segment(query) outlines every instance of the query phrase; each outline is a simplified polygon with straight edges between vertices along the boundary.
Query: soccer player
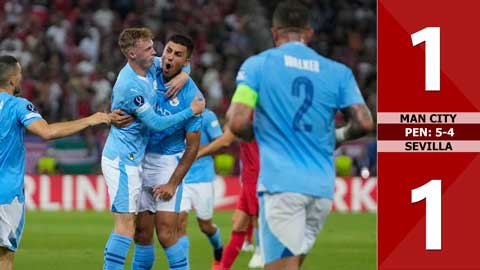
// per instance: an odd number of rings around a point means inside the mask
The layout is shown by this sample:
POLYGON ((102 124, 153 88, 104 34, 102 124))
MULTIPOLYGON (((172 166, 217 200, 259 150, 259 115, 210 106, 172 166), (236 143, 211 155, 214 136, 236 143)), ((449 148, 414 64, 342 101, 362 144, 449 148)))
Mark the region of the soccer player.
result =
MULTIPOLYGON (((164 250, 171 269, 180 270, 189 269, 186 243, 178 240, 177 228, 178 214, 182 209, 183 179, 196 157, 200 143, 200 133, 202 122, 202 116, 196 116, 187 119, 161 132, 152 132, 148 144, 145 157, 142 163, 142 189, 139 212, 137 220, 137 229, 135 233, 135 253, 132 265, 134 270, 139 269, 151 269, 154 259, 153 233, 155 228, 159 242, 164 250)), ((183 35, 175 34, 168 39, 163 53, 161 72, 157 78, 158 91, 156 111, 162 115, 176 115, 181 114, 197 96, 200 91, 191 78, 188 80, 176 97, 172 99, 167 98, 162 94, 167 90, 164 84, 179 73, 184 66, 188 65, 194 48, 193 40, 183 35)))
POLYGON ((155 53, 152 40, 153 36, 150 30, 146 28, 127 28, 119 35, 119 46, 128 62, 120 72, 113 88, 111 110, 119 109, 128 114, 135 116, 135 120, 129 125, 123 128, 115 126, 111 127, 103 152, 102 161, 102 170, 107 184, 111 205, 111 210, 114 215, 114 228, 107 242, 104 257, 104 269, 123 269, 124 262, 135 232, 135 214, 138 210, 139 199, 141 190, 140 163, 143 160, 150 130, 161 131, 202 112, 205 104, 203 98, 200 102, 196 97, 190 105, 177 114, 160 116, 153 110, 156 104, 157 90, 156 74, 160 66, 159 59, 154 57, 155 53))
POLYGON ((68 136, 78 132, 88 127, 104 123, 110 123, 110 117, 104 113, 97 113, 85 118, 67 122, 48 124, 39 113, 34 105, 24 98, 17 97, 21 91, 22 70, 18 60, 11 56, 0 56, 0 122, 2 126, 0 133, 0 169, 1 173, 0 180, 0 269, 5 270, 13 269, 13 261, 15 252, 19 245, 24 225, 24 205, 25 201, 24 188, 24 172, 25 150, 23 141, 25 129, 47 140, 68 136))
POLYGON ((351 139, 358 138, 373 128, 373 121, 369 110, 365 104, 351 70, 344 65, 319 55, 306 45, 314 33, 309 25, 309 9, 296 1, 283 1, 274 10, 272 32, 276 48, 270 49, 249 58, 242 65, 237 76, 237 87, 227 114, 231 131, 241 138, 249 140, 255 136, 259 146, 260 156, 260 171, 258 187, 260 206, 260 215, 259 220, 261 244, 267 269, 298 270, 312 246, 330 211, 333 197, 335 172, 333 158, 333 152, 336 144, 351 139), (334 117, 337 110, 342 110, 347 117, 349 123, 344 127, 335 130, 334 117), (252 114, 254 110, 255 115, 252 126, 252 114))
MULTIPOLYGON (((189 240, 186 231, 188 219, 188 212, 194 207, 197 217, 197 221, 201 231, 206 235, 213 248, 214 259, 212 269, 220 269, 220 261, 222 257, 223 247, 220 235, 220 229, 212 221, 214 206, 214 189, 215 171, 213 159, 210 155, 198 159, 192 165, 184 179, 184 185, 182 202, 185 206, 179 216, 178 230, 180 242, 184 243, 188 254, 189 240)), ((200 148, 206 147, 211 142, 222 135, 222 130, 215 113, 207 109, 202 114, 203 119, 200 142, 200 148)))
MULTIPOLYGON (((233 223, 232 226, 231 238, 224 251, 220 265, 217 269, 230 269, 242 248, 250 222, 257 223, 258 211, 258 199, 256 193, 257 182, 259 171, 258 148, 256 141, 251 142, 240 142, 240 158, 242 166, 241 175, 242 188, 238 202, 232 218, 233 223)), ((224 134, 205 147, 201 149, 198 156, 201 157, 212 153, 223 147, 230 145, 236 138, 227 125, 224 134)), ((252 258, 257 258, 252 262, 252 266, 257 267, 262 265, 262 260, 258 258, 258 251, 252 258), (256 260, 258 264, 253 264, 256 260)), ((257 236, 257 244, 260 242, 257 236)))

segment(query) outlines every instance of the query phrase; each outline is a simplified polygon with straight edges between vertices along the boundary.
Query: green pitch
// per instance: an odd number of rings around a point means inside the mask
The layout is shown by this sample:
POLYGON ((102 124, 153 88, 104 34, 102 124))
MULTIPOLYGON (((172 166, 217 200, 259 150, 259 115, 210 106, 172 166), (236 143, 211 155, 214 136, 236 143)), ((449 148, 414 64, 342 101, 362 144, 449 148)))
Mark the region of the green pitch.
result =
MULTIPOLYGON (((15 257, 14 269, 19 270, 58 270, 102 269, 103 263, 103 252, 105 243, 113 225, 113 220, 109 212, 27 212, 25 228, 20 248, 15 257)), ((329 218, 312 251, 306 259, 303 269, 308 270, 334 269, 339 270, 350 270, 375 269, 376 257, 376 216, 372 214, 348 214, 332 213, 329 218)), ((191 270, 210 270, 212 256, 211 248, 207 240, 199 230, 196 221, 190 216, 189 234, 191 243, 190 256, 191 270)), ((224 243, 228 242, 231 225, 231 212, 220 212, 215 214, 215 222, 220 226, 224 243)), ((248 269, 247 265, 252 253, 241 252, 233 267, 237 270, 248 269)), ((156 260, 154 270, 168 269, 165 257, 157 243, 156 250, 156 260)), ((133 252, 131 247, 128 259, 126 270, 130 270, 130 263, 133 252)))

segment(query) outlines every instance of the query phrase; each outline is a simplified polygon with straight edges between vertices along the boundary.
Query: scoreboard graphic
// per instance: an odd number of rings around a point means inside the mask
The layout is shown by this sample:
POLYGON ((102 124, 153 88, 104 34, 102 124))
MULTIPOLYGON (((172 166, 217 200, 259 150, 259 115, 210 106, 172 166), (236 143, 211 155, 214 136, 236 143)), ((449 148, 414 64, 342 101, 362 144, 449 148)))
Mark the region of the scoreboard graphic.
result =
POLYGON ((480 110, 480 35, 478 30, 480 25, 480 1, 440 1, 426 0, 418 1, 378 0, 378 7, 378 241, 378 270, 409 269, 480 269, 480 259, 478 245, 480 241, 480 110))

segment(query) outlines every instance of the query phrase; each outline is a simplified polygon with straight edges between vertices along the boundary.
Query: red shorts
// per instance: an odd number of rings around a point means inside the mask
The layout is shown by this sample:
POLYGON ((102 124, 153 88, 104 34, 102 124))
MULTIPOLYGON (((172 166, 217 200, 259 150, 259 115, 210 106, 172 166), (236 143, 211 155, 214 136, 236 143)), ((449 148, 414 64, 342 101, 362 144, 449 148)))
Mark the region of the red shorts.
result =
POLYGON ((237 203, 237 209, 242 211, 246 213, 251 216, 258 216, 259 204, 256 189, 257 191, 257 187, 256 183, 252 183, 244 182, 241 190, 240 197, 237 203))

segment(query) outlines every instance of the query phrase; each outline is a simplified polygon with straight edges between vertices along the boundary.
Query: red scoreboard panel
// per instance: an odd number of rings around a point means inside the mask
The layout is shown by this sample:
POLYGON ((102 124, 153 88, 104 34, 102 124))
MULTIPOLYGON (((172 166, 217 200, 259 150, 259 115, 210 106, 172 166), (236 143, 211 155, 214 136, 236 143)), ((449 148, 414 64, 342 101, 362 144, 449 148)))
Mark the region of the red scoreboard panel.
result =
POLYGON ((378 0, 378 219, 378 269, 480 269, 480 147, 480 1, 390 0, 378 0))

